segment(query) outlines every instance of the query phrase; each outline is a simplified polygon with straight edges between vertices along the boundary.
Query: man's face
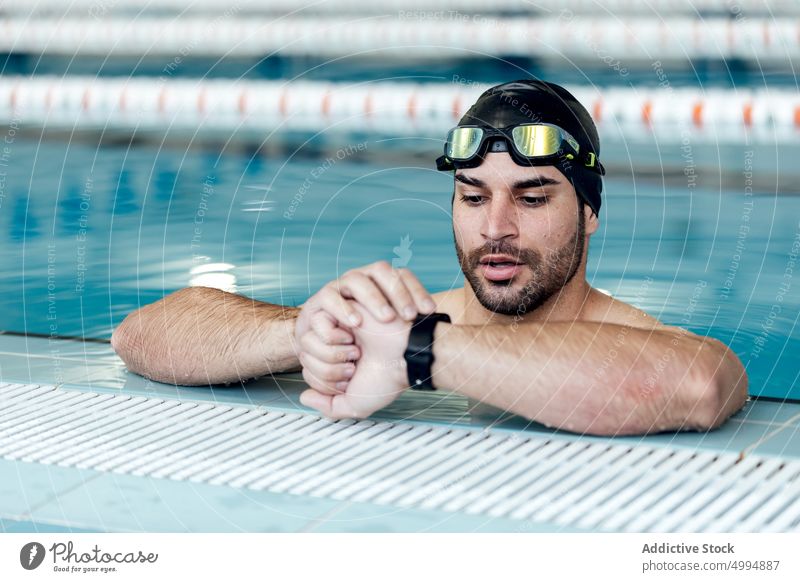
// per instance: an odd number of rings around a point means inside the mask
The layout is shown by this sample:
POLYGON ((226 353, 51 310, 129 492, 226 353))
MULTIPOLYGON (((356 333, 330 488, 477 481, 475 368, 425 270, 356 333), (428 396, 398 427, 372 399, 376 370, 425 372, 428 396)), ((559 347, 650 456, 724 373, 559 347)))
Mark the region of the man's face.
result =
MULTIPOLYGON (((574 187, 554 166, 523 167, 516 164, 506 152, 488 153, 484 162, 478 167, 457 170, 455 176, 455 197, 453 209, 453 222, 456 250, 461 267, 479 302, 488 310, 505 315, 522 315, 537 308, 569 282, 581 265, 585 243, 585 215, 578 212, 578 203, 574 187), (490 261, 489 255, 508 255, 490 261)), ((596 227, 596 219, 592 217, 592 233, 596 227)))

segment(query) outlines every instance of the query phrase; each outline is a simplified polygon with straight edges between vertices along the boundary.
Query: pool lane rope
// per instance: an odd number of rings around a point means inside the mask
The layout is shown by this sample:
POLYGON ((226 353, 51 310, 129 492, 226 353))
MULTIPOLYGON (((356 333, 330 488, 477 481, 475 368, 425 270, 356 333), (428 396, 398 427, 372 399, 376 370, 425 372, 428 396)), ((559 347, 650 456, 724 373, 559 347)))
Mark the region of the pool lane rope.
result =
POLYGON ((0 21, 0 52, 42 55, 155 58, 202 57, 225 58, 261 58, 272 55, 329 57, 354 57, 401 62, 412 59, 521 57, 542 59, 572 66, 605 68, 609 58, 620 62, 622 68, 650 70, 655 61, 688 63, 698 59, 730 60, 741 59, 756 67, 775 66, 789 67, 800 54, 800 19, 751 16, 744 18, 681 15, 665 17, 645 16, 578 14, 556 11, 557 16, 535 17, 458 16, 450 17, 403 17, 397 12, 389 14, 267 17, 224 13, 213 17, 192 14, 180 17, 126 16, 90 17, 10 16, 0 21))
MULTIPOLYGON (((166 80, 143 77, 105 78, 83 77, 25 77, 1 76, 0 81, 0 124, 65 129, 136 129, 243 132, 289 131, 310 132, 345 131, 387 136, 410 135, 441 137, 461 116, 487 85, 446 83, 419 84, 390 82, 356 83, 257 81, 230 79, 182 79, 166 80)), ((605 139, 641 140, 680 143, 691 132, 692 143, 800 142, 800 92, 780 89, 710 90, 664 86, 656 88, 600 88, 588 86, 567 86, 591 113, 605 139)))
MULTIPOLYGON (((407 13, 411 16, 442 14, 458 11, 482 14, 493 12, 531 14, 544 14, 566 10, 578 13, 597 13, 600 9, 613 13, 642 13, 652 15, 689 14, 721 14, 753 16, 759 14, 783 15, 800 13, 800 5, 794 0, 770 0, 769 6, 762 0, 738 0, 734 2, 723 0, 619 0, 510 0, 440 0, 432 4, 429 0, 384 0, 372 3, 361 0, 327 0, 304 3, 293 0, 238 0, 232 5, 242 12, 257 13, 288 13, 302 10, 302 14, 315 13, 407 13)), ((39 0, 34 4, 23 2, 7 2, 3 7, 4 11, 17 14, 22 13, 80 14, 98 17, 111 14, 148 12, 203 13, 218 13, 230 10, 231 6, 216 0, 117 0, 111 2, 100 2, 96 0, 39 0)))

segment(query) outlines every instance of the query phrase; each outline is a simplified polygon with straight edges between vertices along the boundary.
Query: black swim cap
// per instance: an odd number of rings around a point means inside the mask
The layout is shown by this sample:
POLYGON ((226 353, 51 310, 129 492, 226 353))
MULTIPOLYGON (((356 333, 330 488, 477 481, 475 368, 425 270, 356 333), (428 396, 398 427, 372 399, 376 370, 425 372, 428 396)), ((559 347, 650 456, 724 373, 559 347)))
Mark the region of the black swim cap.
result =
MULTIPOLYGON (((599 137, 594 123, 589 113, 569 91, 557 84, 535 79, 525 79, 504 83, 487 89, 470 108, 458 122, 458 126, 470 125, 487 126, 499 129, 522 123, 549 123, 560 127, 570 133, 579 143, 582 151, 590 151, 599 156, 600 150, 599 137)), ((602 181, 601 175, 581 165, 564 160, 563 164, 555 165, 573 185, 577 193, 598 216, 601 203, 602 181)))

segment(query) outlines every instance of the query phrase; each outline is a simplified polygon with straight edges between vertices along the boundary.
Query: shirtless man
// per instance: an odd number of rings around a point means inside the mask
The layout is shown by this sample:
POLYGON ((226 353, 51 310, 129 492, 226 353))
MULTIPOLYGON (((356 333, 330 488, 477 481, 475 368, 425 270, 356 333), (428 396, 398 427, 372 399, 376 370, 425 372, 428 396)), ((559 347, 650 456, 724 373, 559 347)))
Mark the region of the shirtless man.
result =
MULTIPOLYGON (((155 379, 182 384, 218 383, 301 369, 309 388, 301 394, 301 402, 331 418, 364 418, 394 401, 412 383, 405 354, 413 323, 417 339, 426 339, 416 315, 436 312, 450 317, 429 328, 426 345, 434 363, 422 368, 423 386, 452 391, 556 428, 597 435, 641 434, 671 430, 708 430, 718 427, 747 400, 747 376, 739 359, 722 342, 663 324, 642 311, 593 289, 585 279, 589 237, 597 230, 603 169, 598 159, 600 141, 590 116, 571 94, 556 84, 530 80, 497 85, 483 94, 449 134, 445 154, 436 162, 440 170, 454 170, 453 228, 457 254, 465 279, 464 287, 430 295, 408 269, 394 269, 384 261, 347 272, 309 298, 300 309, 263 303, 207 288, 186 288, 131 314, 115 332, 111 342, 130 370, 155 379)), ((411 373, 421 376, 417 363, 411 373)))

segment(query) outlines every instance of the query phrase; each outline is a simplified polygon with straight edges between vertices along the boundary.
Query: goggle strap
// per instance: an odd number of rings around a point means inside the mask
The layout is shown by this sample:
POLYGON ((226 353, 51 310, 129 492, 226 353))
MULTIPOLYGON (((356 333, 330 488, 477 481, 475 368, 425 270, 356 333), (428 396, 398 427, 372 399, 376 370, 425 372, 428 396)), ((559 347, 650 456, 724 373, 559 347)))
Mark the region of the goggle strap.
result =
POLYGON ((587 152, 586 159, 584 163, 585 166, 594 170, 603 175, 605 174, 605 169, 600 162, 594 152, 587 152))
POLYGON ((436 165, 438 171, 447 171, 455 169, 455 167, 450 159, 447 156, 443 155, 436 159, 436 165))

